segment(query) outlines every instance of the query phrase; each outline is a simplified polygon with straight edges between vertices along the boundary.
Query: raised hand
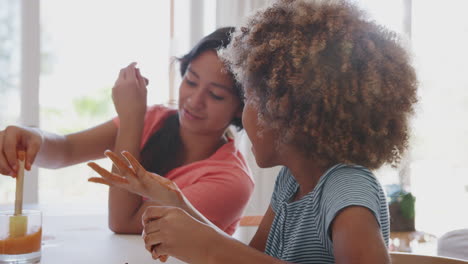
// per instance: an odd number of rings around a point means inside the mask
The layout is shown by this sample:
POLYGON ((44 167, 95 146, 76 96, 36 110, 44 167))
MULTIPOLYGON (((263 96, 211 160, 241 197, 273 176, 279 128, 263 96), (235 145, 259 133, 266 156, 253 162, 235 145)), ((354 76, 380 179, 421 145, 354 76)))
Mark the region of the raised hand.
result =
POLYGON ((120 119, 143 117, 146 111, 147 97, 147 91, 146 87, 149 81, 141 75, 140 70, 136 66, 136 61, 121 70, 112 90, 112 96, 115 108, 120 119))
POLYGON ((14 126, 9 126, 4 130, 0 131, 0 174, 7 175, 14 177, 16 176, 18 167, 17 160, 17 150, 25 150, 26 152, 25 169, 30 170, 38 152, 43 142, 43 139, 41 135, 37 130, 33 128, 14 126))
POLYGON ((88 165, 103 177, 92 177, 88 179, 88 181, 107 185, 120 188, 147 198, 154 202, 162 205, 179 206, 183 203, 184 199, 180 190, 175 183, 170 180, 153 173, 146 171, 141 165, 129 152, 123 151, 122 154, 126 160, 120 157, 108 149, 104 154, 111 159, 114 164, 118 169, 120 173, 113 173, 101 167, 94 162, 89 162, 88 165))

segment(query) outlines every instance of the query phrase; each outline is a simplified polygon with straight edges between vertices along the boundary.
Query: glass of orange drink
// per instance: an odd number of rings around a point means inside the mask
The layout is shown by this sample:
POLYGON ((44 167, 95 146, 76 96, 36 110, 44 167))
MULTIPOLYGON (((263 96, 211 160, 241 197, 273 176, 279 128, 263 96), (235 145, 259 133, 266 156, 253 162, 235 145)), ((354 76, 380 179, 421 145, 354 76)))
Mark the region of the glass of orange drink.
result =
POLYGON ((0 264, 11 263, 39 263, 41 256, 42 226, 42 216, 41 211, 35 210, 23 210, 20 216, 14 214, 14 211, 0 211, 0 264))

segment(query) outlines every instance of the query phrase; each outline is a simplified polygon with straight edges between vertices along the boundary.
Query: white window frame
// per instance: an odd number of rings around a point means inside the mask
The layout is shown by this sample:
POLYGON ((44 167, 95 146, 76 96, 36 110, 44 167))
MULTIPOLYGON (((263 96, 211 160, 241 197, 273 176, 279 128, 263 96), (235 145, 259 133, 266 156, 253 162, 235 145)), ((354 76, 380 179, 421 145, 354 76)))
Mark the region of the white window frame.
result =
MULTIPOLYGON (((20 85, 20 124, 26 126, 39 127, 39 87, 40 65, 40 0, 28 1, 30 0, 24 0, 20 2, 21 38, 21 44, 20 85)), ((25 179, 26 183, 24 189, 24 203, 38 203, 38 169, 34 166, 25 179)))

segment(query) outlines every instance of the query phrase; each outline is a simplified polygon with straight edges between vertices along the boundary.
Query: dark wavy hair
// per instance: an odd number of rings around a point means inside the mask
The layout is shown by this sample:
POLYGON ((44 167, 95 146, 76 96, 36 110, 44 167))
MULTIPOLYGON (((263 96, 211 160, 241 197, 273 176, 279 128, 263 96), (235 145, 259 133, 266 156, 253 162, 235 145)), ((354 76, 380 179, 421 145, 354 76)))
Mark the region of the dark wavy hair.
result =
POLYGON ((414 105, 417 101, 417 78, 407 53, 396 34, 368 20, 363 12, 351 3, 344 1, 281 0, 251 16, 243 27, 233 35, 233 41, 220 56, 225 61, 241 83, 258 109, 260 122, 279 131, 278 142, 292 144, 323 166, 329 166, 336 163, 359 164, 374 170, 385 163, 397 164, 408 145, 409 131, 408 118, 414 111, 414 105))
MULTIPOLYGON (((231 34, 235 31, 235 27, 223 27, 216 30, 210 34, 206 36, 195 45, 189 53, 178 59, 180 66, 180 73, 183 78, 191 61, 198 57, 202 53, 208 50, 213 50, 217 51, 221 49, 226 47, 230 42, 230 38, 231 34)), ((243 107, 243 90, 239 82, 236 81, 232 73, 228 72, 234 81, 234 92, 236 96, 240 99, 241 103, 240 107, 243 107)), ((243 128, 241 118, 234 118, 231 124, 235 126, 239 130, 243 128)))
MULTIPOLYGON (((179 131, 179 120, 178 113, 174 113, 167 117, 162 127, 151 136, 141 151, 140 159, 143 167, 147 170, 160 175, 164 175, 172 169, 178 166, 176 159, 181 143, 179 131)), ((183 78, 190 63, 205 51, 212 50, 216 51, 227 46, 230 42, 230 35, 236 29, 233 27, 224 27, 216 30, 203 38, 186 54, 180 58, 176 58, 180 65, 180 73, 183 78)), ((234 93, 239 97, 241 104, 243 108, 243 90, 238 82, 234 82, 234 93)), ((243 129, 241 119, 236 117, 232 120, 231 124, 235 126, 239 130, 243 129)), ((233 76, 231 72, 232 79, 235 80, 233 76)))

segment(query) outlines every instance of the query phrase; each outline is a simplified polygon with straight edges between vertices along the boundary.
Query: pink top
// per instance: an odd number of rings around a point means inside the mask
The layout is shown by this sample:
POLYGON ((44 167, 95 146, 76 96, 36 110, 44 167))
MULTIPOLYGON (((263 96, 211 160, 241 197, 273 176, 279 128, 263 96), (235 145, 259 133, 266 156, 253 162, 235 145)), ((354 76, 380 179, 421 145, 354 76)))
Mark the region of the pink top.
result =
MULTIPOLYGON (((232 139, 229 139, 229 142, 220 147, 214 154, 207 159, 191 163, 174 169, 168 172, 165 177, 175 182, 195 208, 217 226, 229 234, 233 234, 238 224, 244 209, 253 191, 254 185, 251 176, 250 170, 241 153, 237 150, 232 139)), ((176 111, 160 105, 155 105, 148 108, 146 115, 141 144, 141 150, 151 135, 161 127, 165 118, 176 111)), ((116 116, 114 123, 119 127, 119 120, 116 116)))

